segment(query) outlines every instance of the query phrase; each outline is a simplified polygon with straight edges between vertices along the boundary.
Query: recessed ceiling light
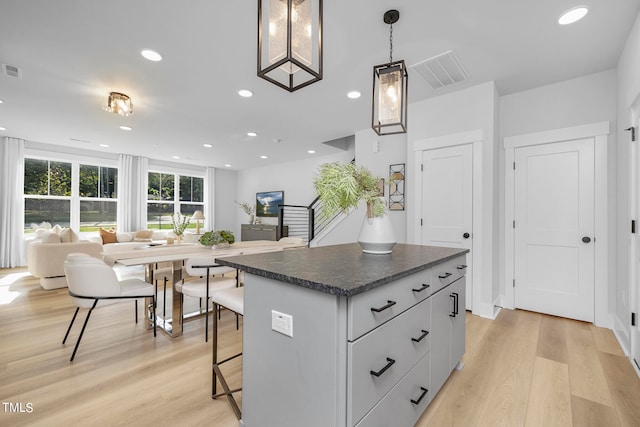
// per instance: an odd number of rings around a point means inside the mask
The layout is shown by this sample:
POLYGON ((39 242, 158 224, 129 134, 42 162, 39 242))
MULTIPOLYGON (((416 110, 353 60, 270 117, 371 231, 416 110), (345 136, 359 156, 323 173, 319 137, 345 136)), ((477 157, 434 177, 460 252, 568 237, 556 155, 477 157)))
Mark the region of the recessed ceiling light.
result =
POLYGON ((261 155, 260 158, 262 159, 266 159, 269 157, 265 155, 261 155))
POLYGON ((203 147, 208 148, 212 148, 212 144, 205 143, 204 145, 203 143, 203 147))
POLYGON ((4 127, 0 126, 0 131, 4 131, 7 129, 4 127))
POLYGON ((148 60, 155 62, 161 61, 162 60, 162 56, 156 51, 149 49, 145 49, 141 51, 141 55, 148 60))
POLYGON ((247 89, 242 89, 238 91, 238 94, 243 97, 251 97, 253 94, 253 92, 247 89))
POLYGON ((131 131, 133 128, 129 126, 127 126, 123 125, 118 127, 122 130, 131 131))
POLYGON ((177 156, 175 155, 171 157, 174 159, 180 159, 180 156, 177 156))
POLYGON ((314 154, 317 152, 314 150, 308 150, 307 152, 310 154, 314 154))
POLYGON ((347 93, 348 98, 352 99, 356 99, 360 97, 361 95, 362 94, 358 91, 351 91, 347 93))
POLYGON ((257 136, 257 133, 253 132, 247 132, 247 136, 253 137, 257 136))
POLYGON ((107 144, 99 144, 99 146, 104 148, 108 148, 110 146, 107 144))
POLYGON ((561 25, 566 25, 574 23, 578 21, 584 17, 588 12, 588 8, 585 6, 580 6, 572 8, 566 11, 559 17, 558 22, 561 25))
POLYGON ((231 164, 226 164, 223 166, 227 167, 231 167, 231 164))

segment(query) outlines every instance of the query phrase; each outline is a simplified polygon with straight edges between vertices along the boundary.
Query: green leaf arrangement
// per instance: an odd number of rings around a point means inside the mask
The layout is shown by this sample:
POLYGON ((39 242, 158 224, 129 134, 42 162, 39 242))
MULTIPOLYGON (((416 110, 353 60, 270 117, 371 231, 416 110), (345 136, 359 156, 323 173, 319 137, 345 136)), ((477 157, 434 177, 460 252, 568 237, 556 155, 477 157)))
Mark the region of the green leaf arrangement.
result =
POLYGON ((209 231, 204 233, 200 238, 200 243, 205 246, 212 246, 217 245, 222 243, 226 243, 233 244, 235 241, 235 237, 232 231, 226 230, 220 230, 218 231, 209 231))

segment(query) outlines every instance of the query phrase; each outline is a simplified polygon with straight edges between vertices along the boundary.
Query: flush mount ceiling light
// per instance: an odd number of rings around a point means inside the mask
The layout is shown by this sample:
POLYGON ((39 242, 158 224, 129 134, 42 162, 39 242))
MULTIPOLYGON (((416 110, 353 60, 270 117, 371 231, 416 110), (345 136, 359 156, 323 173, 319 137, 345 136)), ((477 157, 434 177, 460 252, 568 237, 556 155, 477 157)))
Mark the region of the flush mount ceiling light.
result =
POLYGON ((393 24, 399 20, 399 12, 395 10, 389 10, 384 15, 383 21, 390 26, 389 35, 390 50, 389 57, 389 63, 375 66, 373 68, 372 128, 379 135, 385 135, 407 133, 407 121, 408 75, 404 60, 393 62, 393 24))
POLYGON ((133 105, 130 97, 125 94, 117 92, 110 92, 105 109, 106 111, 115 113, 124 116, 130 116, 133 112, 133 105))
POLYGON ((323 0, 258 0, 258 76, 290 92, 297 90, 322 79, 323 52, 322 47, 322 32, 323 0))
POLYGON ((561 25, 566 25, 574 23, 585 17, 588 12, 588 8, 585 6, 579 6, 570 9, 566 11, 559 17, 558 22, 561 25))

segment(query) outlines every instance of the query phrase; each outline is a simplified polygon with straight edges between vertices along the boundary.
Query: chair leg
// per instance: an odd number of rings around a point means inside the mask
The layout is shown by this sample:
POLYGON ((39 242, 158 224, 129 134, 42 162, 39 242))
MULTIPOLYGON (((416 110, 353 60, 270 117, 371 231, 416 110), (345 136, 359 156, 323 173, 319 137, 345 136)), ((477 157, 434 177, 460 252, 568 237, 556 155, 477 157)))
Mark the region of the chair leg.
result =
POLYGON ((213 358, 212 365, 212 399, 215 399, 217 392, 217 378, 216 374, 217 358, 218 319, 216 311, 219 311, 218 305, 214 303, 213 306, 214 311, 213 316, 213 322, 212 351, 213 358))
POLYGON ((87 324, 93 309, 96 307, 98 300, 99 299, 95 299, 93 304, 91 308, 90 308, 88 312, 82 328, 79 336, 74 348, 70 361, 71 362, 73 361, 83 335, 87 324))
POLYGON ((134 299, 135 311, 135 322, 137 325, 138 321, 138 307, 137 300, 134 299))
POLYGON ((76 318, 79 311, 79 307, 76 307, 76 309, 73 316, 62 342, 62 344, 65 344, 67 338, 76 318))
POLYGON ((166 317, 166 292, 168 279, 165 276, 164 280, 163 297, 163 319, 167 318, 166 317))

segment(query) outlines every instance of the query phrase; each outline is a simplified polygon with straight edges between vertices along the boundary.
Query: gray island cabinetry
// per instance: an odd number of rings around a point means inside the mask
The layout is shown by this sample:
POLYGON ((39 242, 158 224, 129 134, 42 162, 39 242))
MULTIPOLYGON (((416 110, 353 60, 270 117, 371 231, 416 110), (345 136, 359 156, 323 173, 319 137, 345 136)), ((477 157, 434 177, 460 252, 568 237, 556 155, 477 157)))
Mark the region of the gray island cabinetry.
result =
POLYGON ((413 426, 462 357, 465 339, 465 249, 398 244, 390 255, 363 254, 357 243, 224 258, 217 261, 246 271, 243 334, 242 419, 239 424, 246 427, 318 426, 322 427, 413 426))

